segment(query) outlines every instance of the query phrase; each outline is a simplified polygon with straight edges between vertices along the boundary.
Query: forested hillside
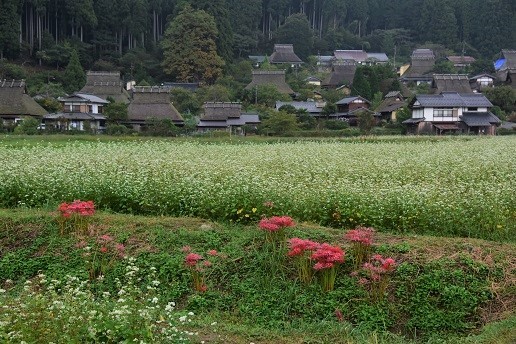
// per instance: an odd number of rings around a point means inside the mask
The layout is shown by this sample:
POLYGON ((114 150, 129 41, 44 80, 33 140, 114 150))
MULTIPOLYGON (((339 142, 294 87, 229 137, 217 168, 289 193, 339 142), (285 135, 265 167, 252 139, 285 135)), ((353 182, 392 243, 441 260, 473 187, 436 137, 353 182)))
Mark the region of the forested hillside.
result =
MULTIPOLYGON (((308 0, 9 0, 0 0, 0 57, 60 68, 68 62, 71 51, 75 48, 79 51, 81 62, 85 68, 92 68, 97 60, 125 68, 124 74, 145 74, 152 75, 163 71, 159 65, 162 59, 160 42, 165 35, 167 24, 174 20, 183 8, 189 4, 195 9, 204 10, 215 19, 216 27, 216 53, 227 63, 250 54, 270 55, 274 43, 293 43, 300 56, 305 59, 310 55, 325 55, 336 49, 363 49, 367 51, 383 51, 392 58, 396 53, 400 62, 417 46, 430 45, 458 54, 462 53, 491 61, 501 49, 516 47, 516 2, 511 0, 308 0)), ((97 66, 97 69, 107 68, 110 64, 97 66)))

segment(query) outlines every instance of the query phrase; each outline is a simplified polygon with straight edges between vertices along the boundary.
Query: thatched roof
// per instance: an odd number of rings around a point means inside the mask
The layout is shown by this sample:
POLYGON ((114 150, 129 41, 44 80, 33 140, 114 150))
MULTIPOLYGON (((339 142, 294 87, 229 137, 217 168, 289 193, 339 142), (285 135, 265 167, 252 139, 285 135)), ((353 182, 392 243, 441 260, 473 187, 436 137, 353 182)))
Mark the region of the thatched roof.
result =
POLYGON ((470 93, 474 92, 471 88, 469 80, 468 75, 464 74, 434 74, 433 77, 432 88, 434 89, 434 93, 438 94, 444 92, 470 93))
POLYGON ((333 62, 332 67, 331 73, 322 83, 322 87, 336 87, 342 85, 351 85, 353 81, 356 70, 356 65, 354 60, 338 60, 333 62))
POLYGON ((252 73, 252 82, 245 87, 246 90, 252 89, 256 86, 267 85, 272 85, 276 87, 280 93, 287 94, 293 94, 294 92, 286 82, 285 79, 285 71, 277 71, 257 70, 253 70, 252 73))
POLYGON ((477 60, 473 57, 469 56, 448 56, 447 59, 454 64, 455 67, 469 66, 470 65, 476 61, 477 60))
POLYGON ((0 80, 0 116, 4 117, 15 117, 27 115, 34 116, 43 116, 48 112, 42 107, 26 93, 25 84, 25 80, 0 80))
POLYGON ((516 88, 516 50, 502 50, 503 59, 500 59, 504 62, 498 70, 497 69, 496 75, 499 80, 516 88))
POLYGON ((111 97, 117 102, 125 103, 129 103, 129 96, 120 77, 120 72, 94 71, 88 71, 86 84, 80 91, 80 93, 94 94, 104 99, 111 97))
POLYGON ((172 120, 175 124, 183 124, 184 121, 181 115, 173 105, 170 100, 169 90, 159 87, 143 87, 134 87, 132 91, 133 100, 131 102, 128 107, 128 117, 129 121, 144 121, 152 118, 160 120, 168 119, 172 120))
POLYGON ((403 75, 403 77, 415 77, 422 76, 430 72, 433 68, 435 64, 435 56, 432 50, 428 49, 417 49, 412 52, 411 58, 411 64, 409 68, 403 75))
POLYGON ((294 49, 292 44, 275 44, 273 52, 269 58, 269 62, 272 64, 278 64, 282 63, 297 64, 302 63, 302 60, 295 54, 294 49))
POLYGON ((241 103, 225 102, 207 102, 203 104, 203 113, 201 117, 201 121, 224 121, 231 118, 240 118, 242 112, 242 108, 241 103))

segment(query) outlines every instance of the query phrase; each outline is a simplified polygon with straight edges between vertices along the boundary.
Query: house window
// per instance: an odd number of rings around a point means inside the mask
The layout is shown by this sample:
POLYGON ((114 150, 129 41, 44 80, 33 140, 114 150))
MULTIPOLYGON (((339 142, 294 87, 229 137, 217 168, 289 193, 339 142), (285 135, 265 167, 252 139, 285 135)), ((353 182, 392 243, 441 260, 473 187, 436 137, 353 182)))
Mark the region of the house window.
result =
POLYGON ((91 113, 93 112, 93 105, 88 105, 88 112, 91 113))
POLYGON ((80 105, 72 105, 71 108, 72 112, 81 112, 80 105))
POLYGON ((103 112, 103 107, 99 105, 98 108, 97 113, 102 114, 103 112))
POLYGON ((478 111, 478 107, 469 107, 468 106, 467 111, 478 111))
POLYGON ((433 116, 436 117, 452 117, 453 115, 453 109, 434 109, 433 112, 433 116))

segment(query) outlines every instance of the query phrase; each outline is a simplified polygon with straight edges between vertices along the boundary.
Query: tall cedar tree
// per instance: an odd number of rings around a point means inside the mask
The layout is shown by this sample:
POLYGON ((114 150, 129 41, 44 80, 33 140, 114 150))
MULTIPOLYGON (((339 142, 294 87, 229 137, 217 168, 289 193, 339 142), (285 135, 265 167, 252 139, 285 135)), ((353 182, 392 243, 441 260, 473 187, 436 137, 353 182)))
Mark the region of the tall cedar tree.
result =
POLYGON ((293 44, 295 53, 303 60, 306 61, 312 50, 313 42, 313 34, 307 18, 304 14, 297 14, 289 16, 286 20, 285 24, 279 27, 276 34, 277 43, 286 43, 293 44))
POLYGON ((0 59, 4 59, 4 56, 11 57, 15 57, 19 52, 19 44, 18 40, 19 32, 19 16, 18 12, 20 1, 10 0, 0 0, 0 59))
POLYGON ((162 43, 164 59, 162 65, 165 73, 174 76, 176 80, 184 82, 191 81, 203 81, 211 84, 221 75, 224 62, 221 57, 217 54, 215 41, 218 33, 215 21, 212 16, 202 10, 193 10, 190 6, 186 6, 167 26, 162 43))
POLYGON ((69 62, 64 72, 63 78, 64 88, 66 92, 71 93, 78 91, 85 85, 86 81, 86 76, 82 66, 79 60, 78 52, 74 49, 71 54, 69 62))

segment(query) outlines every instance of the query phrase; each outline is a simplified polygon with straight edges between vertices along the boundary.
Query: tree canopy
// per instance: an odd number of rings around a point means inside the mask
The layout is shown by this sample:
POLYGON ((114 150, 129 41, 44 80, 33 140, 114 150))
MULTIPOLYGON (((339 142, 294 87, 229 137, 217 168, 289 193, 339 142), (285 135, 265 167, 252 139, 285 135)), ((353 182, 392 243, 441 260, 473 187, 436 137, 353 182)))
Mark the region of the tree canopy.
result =
POLYGON ((163 59, 162 66, 166 74, 175 76, 176 80, 184 82, 201 81, 212 83, 222 74, 222 69, 224 62, 217 52, 215 42, 218 32, 215 21, 212 16, 202 10, 195 10, 187 5, 168 25, 162 42, 163 52, 163 59))

